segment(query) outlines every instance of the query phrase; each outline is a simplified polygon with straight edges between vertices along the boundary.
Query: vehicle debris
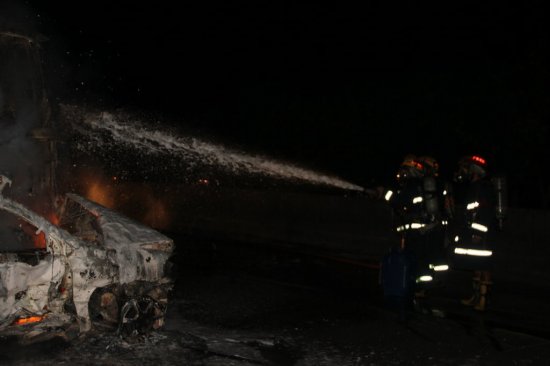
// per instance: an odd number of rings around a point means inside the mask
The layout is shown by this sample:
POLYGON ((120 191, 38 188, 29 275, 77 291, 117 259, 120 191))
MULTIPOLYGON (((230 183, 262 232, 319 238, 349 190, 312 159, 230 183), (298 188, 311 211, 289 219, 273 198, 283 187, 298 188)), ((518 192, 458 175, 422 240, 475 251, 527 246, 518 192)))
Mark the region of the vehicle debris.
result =
MULTIPOLYGON (((100 327, 106 326, 127 333, 144 333, 162 327, 172 281, 168 276, 171 255, 174 247, 173 241, 161 233, 75 194, 70 193, 65 195, 59 208, 59 227, 53 224, 45 218, 17 202, 7 197, 0 191, 0 214, 9 216, 10 220, 4 220, 0 229, 9 233, 0 237, 21 241, 21 250, 0 253, 0 334, 17 335, 28 341, 45 332, 65 337, 74 333, 74 323, 78 330, 77 334, 90 331, 95 324, 100 327), (38 235, 44 235, 44 247, 35 240, 38 235), (29 242, 35 246, 29 250, 29 242)), ((4 188, 10 181, 6 176, 0 176, 0 187, 4 188)))

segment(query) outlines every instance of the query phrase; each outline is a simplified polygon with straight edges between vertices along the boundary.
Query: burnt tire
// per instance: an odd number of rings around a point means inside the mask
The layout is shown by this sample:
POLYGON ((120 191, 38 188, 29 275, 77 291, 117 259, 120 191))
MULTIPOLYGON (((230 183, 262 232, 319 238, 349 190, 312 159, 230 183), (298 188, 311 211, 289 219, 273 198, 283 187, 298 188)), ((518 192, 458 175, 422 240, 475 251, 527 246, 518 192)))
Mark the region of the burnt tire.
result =
POLYGON ((119 332, 124 335, 128 336, 129 335, 144 334, 161 327, 164 323, 165 307, 159 302, 149 296, 141 296, 143 297, 130 299, 121 307, 120 315, 119 332))
POLYGON ((120 314, 119 295, 115 288, 108 287, 110 288, 100 288, 96 289, 90 298, 89 305, 89 311, 91 322, 97 326, 116 328, 120 321, 120 314))

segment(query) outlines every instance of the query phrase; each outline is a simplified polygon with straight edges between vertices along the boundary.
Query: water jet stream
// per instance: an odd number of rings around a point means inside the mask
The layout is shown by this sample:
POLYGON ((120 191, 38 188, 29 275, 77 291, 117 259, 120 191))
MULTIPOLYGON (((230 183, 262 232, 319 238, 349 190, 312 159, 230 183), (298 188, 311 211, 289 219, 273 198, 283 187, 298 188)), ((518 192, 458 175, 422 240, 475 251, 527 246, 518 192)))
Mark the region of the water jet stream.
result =
POLYGON ((263 156, 251 155, 192 137, 185 137, 158 130, 153 130, 138 120, 108 112, 86 112, 81 120, 82 126, 76 126, 77 130, 89 140, 88 144, 79 143, 79 150, 89 150, 93 147, 118 147, 123 146, 149 154, 168 154, 179 158, 191 165, 204 164, 210 166, 226 168, 235 174, 245 173, 258 174, 279 178, 304 181, 315 184, 321 184, 348 190, 363 191, 362 187, 333 176, 326 175, 290 164, 283 163, 263 156))

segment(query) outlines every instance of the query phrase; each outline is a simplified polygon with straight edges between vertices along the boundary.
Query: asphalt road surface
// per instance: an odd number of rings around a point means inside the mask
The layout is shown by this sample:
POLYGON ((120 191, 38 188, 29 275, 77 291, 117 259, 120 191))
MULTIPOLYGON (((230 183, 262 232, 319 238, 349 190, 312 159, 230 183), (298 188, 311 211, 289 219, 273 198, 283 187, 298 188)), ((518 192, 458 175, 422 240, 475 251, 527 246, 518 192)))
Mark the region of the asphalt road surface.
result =
POLYGON ((169 305, 166 327, 160 331, 143 336, 122 338, 114 332, 95 331, 87 336, 70 342, 55 340, 45 343, 22 346, 11 340, 0 340, 0 365, 197 365, 473 365, 550 365, 550 338, 543 332, 530 331, 532 327, 513 327, 501 313, 480 314, 469 308, 462 308, 445 288, 416 310, 408 322, 401 323, 393 312, 382 306, 376 270, 284 252, 219 243, 180 241, 178 248, 174 257, 176 285, 169 305))

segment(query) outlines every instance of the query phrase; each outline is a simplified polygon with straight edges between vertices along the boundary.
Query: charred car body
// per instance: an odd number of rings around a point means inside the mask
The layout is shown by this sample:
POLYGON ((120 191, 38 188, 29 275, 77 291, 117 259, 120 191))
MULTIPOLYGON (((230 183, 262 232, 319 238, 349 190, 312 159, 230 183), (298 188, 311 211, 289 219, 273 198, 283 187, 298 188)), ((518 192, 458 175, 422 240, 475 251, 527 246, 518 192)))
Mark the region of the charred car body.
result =
POLYGON ((168 292, 172 285, 165 272, 173 249, 173 241, 156 231, 75 194, 62 195, 58 185, 57 166, 58 129, 54 126, 42 71, 41 47, 39 41, 44 41, 43 37, 31 37, 14 32, 0 30, 0 161, 0 336, 9 335, 21 336, 27 340, 59 335, 86 333, 97 325, 105 325, 129 332, 160 328, 163 322, 168 292), (5 174, 14 180, 13 186, 5 174))
MULTIPOLYGON (((173 250, 173 240, 156 231, 75 194, 67 194, 60 205, 58 226, 19 203, 0 193, 0 211, 4 230, 12 233, 1 237, 23 242, 17 243, 18 247, 25 248, 30 242, 37 247, 0 253, 0 334, 21 336, 28 341, 55 328, 64 335, 70 329, 78 334, 91 330, 94 324, 110 325, 126 332, 143 331, 160 328, 163 324, 168 292, 171 288, 171 282, 167 275, 169 259, 173 250)), ((11 183, 5 176, 1 176, 1 186, 11 183)))

